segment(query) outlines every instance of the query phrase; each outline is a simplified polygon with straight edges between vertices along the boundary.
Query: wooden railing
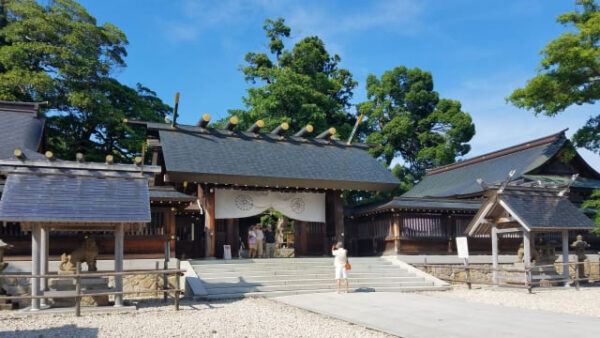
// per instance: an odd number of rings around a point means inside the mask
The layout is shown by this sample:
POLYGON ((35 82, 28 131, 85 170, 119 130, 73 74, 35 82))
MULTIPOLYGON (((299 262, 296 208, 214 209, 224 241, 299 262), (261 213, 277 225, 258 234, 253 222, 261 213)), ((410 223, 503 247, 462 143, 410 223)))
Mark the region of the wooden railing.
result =
POLYGON ((494 285, 506 287, 521 288, 527 289, 530 294, 533 287, 545 284, 559 284, 561 283, 574 284, 579 291, 581 282, 589 282, 590 277, 580 278, 580 269, 584 269, 585 262, 571 262, 569 263, 560 263, 545 265, 528 266, 521 268, 508 268, 500 267, 496 269, 490 266, 483 266, 468 264, 461 265, 416 263, 411 265, 418 267, 436 269, 436 268, 451 269, 451 275, 455 275, 455 272, 465 271, 465 278, 450 278, 436 275, 433 271, 434 276, 442 280, 455 283, 466 283, 470 290, 473 284, 494 285), (534 275, 535 270, 550 267, 554 269, 561 265, 568 270, 574 265, 574 276, 566 278, 559 278, 545 279, 534 275), (471 277, 472 271, 481 271, 489 273, 497 272, 498 278, 498 283, 494 283, 491 277, 492 281, 486 281, 480 280, 474 281, 471 277), (514 280, 519 275, 523 276, 523 284, 515 283, 514 280), (507 276, 502 276, 501 273, 512 273, 517 275, 507 276), (511 280, 510 284, 506 280, 511 280))
POLYGON ((0 301, 5 300, 26 300, 37 299, 60 298, 75 298, 75 315, 80 317, 81 311, 81 297, 112 296, 131 294, 153 293, 157 296, 163 292, 163 301, 167 300, 169 294, 173 293, 175 310, 179 310, 180 295, 184 292, 180 285, 180 277, 187 271, 180 268, 180 261, 177 260, 175 269, 168 269, 165 264, 165 269, 158 269, 158 261, 154 270, 129 270, 121 272, 107 271, 91 272, 81 273, 81 263, 77 262, 76 271, 72 274, 40 274, 36 275, 24 274, 0 274, 0 279, 11 278, 35 278, 58 279, 75 279, 75 291, 64 294, 50 295, 31 295, 9 296, 0 296, 0 301), (164 279, 163 289, 147 290, 141 290, 121 291, 114 290, 93 292, 96 290, 81 291, 81 279, 84 278, 98 277, 133 276, 136 275, 155 275, 155 286, 158 287, 158 281, 161 274, 164 279), (175 288, 168 288, 168 276, 175 275, 175 288))

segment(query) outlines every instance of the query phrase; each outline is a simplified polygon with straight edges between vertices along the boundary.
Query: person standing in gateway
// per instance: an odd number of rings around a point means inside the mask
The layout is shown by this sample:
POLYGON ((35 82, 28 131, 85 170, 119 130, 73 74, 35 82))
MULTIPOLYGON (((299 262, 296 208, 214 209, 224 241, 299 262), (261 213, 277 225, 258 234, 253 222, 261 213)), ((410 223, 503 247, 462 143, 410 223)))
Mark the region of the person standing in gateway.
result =
POLYGON ((274 257, 275 247, 275 234, 272 229, 272 225, 267 225, 267 230, 264 232, 266 244, 266 257, 268 258, 272 258, 274 257))
POLYGON ((343 242, 338 242, 337 244, 332 246, 332 254, 334 257, 335 274, 335 278, 337 283, 337 293, 340 294, 340 286, 342 278, 345 282, 345 292, 348 293, 349 291, 348 277, 347 275, 346 264, 348 261, 347 255, 347 251, 343 247, 343 242))

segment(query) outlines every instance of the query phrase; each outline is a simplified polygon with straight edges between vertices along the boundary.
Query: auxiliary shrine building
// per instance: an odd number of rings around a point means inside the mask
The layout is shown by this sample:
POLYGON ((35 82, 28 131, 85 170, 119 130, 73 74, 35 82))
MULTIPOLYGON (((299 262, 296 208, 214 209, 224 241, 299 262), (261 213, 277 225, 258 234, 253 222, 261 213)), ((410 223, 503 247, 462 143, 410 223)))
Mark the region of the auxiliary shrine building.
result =
MULTIPOLYGON (((380 254, 386 252, 409 253, 455 253, 455 236, 466 236, 465 231, 485 200, 487 187, 506 181, 510 172, 514 170, 511 185, 534 188, 543 187, 558 189, 564 187, 569 189, 568 200, 577 207, 590 196, 594 189, 600 189, 600 174, 585 162, 565 136, 565 131, 428 171, 425 177, 408 192, 389 201, 348 209, 346 215, 346 225, 351 253, 358 255, 380 254), (571 182, 574 174, 579 175, 571 182)), ((532 202, 540 211, 541 222, 551 223, 555 221, 553 214, 561 203, 558 198, 553 203, 540 199, 532 202)), ((521 235, 516 233, 500 234, 500 251, 515 254, 522 240, 521 235)), ((469 250, 475 252, 490 253, 490 233, 469 236, 469 250)), ((574 230, 569 232, 570 241, 579 233, 583 234, 586 241, 595 247, 600 248, 600 239, 588 231, 574 230)), ((560 241, 560 233, 554 234, 544 234, 546 240, 560 241)), ((591 216, 596 210, 583 210, 591 216)))

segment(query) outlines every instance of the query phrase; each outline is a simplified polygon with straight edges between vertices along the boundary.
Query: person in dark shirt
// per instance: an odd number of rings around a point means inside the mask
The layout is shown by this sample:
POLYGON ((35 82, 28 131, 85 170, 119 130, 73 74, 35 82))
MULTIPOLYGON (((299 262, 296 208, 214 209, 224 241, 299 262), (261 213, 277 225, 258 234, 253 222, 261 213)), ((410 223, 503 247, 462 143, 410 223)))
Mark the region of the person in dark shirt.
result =
POLYGON ((264 232, 266 245, 266 257, 268 258, 272 258, 274 257, 275 245, 275 234, 273 230, 271 225, 268 225, 266 231, 264 232))

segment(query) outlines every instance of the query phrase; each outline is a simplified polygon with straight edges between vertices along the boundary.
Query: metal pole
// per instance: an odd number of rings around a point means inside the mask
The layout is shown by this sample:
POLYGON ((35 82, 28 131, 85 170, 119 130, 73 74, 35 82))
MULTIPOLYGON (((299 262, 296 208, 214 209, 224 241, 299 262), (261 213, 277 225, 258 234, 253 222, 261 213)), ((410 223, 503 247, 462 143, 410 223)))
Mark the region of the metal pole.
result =
MULTIPOLYGON (((31 231, 32 237, 32 275, 40 275, 40 252, 41 232, 40 225, 34 224, 31 231)), ((31 296, 40 296, 40 277, 31 278, 31 296)), ((38 311, 40 308, 40 298, 33 298, 31 301, 31 311, 38 311)))
POLYGON ((498 237, 497 228, 496 224, 492 224, 491 226, 491 230, 492 252, 493 274, 493 282, 494 286, 499 284, 498 273, 498 237))

